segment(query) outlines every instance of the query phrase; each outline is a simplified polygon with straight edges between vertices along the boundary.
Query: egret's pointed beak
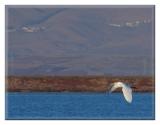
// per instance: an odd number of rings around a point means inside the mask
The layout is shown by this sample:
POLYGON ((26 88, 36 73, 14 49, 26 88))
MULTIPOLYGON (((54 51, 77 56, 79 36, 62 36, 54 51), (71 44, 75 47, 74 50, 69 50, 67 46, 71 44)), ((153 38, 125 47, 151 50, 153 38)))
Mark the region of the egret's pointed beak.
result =
POLYGON ((112 83, 110 84, 109 84, 108 88, 108 92, 111 93, 111 91, 110 91, 113 86, 113 83, 112 83))

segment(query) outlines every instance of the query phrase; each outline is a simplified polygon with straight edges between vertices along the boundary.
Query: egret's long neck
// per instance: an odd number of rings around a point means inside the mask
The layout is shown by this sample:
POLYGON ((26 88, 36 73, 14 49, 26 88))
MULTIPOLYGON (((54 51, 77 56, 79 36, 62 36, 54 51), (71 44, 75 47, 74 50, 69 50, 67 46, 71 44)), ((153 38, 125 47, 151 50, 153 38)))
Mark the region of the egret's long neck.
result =
POLYGON ((123 88, 125 86, 121 81, 120 83, 119 81, 118 86, 123 88))

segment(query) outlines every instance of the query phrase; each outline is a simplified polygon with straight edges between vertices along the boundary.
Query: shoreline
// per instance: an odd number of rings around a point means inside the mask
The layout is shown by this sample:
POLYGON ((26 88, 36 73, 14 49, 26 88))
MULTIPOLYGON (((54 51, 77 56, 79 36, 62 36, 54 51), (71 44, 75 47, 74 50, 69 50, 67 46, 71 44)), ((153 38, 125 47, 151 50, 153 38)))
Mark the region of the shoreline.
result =
MULTIPOLYGON (((19 91, 6 91, 5 94, 14 93, 29 94, 27 93, 31 94, 34 93, 32 94, 36 93, 35 94, 39 93, 43 93, 46 94, 44 93, 55 94, 73 94, 71 93, 78 94, 82 94, 80 93, 87 94, 111 94, 107 92, 90 92, 84 91, 86 92, 82 91, 84 92, 77 92, 71 91, 73 92, 69 91, 71 92, 64 92, 66 91, 61 92, 57 92, 51 91, 53 92, 49 91, 51 92, 43 91, 25 91, 27 92, 19 91)), ((140 93, 144 94, 142 93, 148 93, 155 94, 155 92, 153 91, 148 91, 144 92, 145 91, 141 92, 132 92, 135 93, 139 94, 137 93, 142 94, 140 93)), ((122 94, 123 93, 119 91, 115 91, 115 92, 112 92, 112 94, 115 93, 114 94, 118 93, 122 94)))
MULTIPOLYGON (((10 76, 6 77, 6 92, 64 92, 68 93, 69 92, 90 92, 103 93, 108 92, 109 85, 114 82, 121 81, 127 83, 132 87, 133 87, 133 92, 154 92, 155 90, 155 81, 154 77, 148 76, 101 76, 10 76)), ((120 90, 119 88, 118 90, 114 92, 119 92, 120 90)))

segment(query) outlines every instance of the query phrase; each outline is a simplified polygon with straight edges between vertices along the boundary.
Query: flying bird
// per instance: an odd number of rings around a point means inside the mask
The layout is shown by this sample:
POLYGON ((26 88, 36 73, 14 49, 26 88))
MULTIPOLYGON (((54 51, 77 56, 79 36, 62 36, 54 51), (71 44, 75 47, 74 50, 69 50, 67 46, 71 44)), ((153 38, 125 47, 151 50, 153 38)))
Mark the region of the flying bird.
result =
POLYGON ((110 92, 112 92, 118 88, 122 88, 122 90, 125 100, 129 103, 133 102, 132 101, 132 91, 131 87, 130 87, 126 84, 122 82, 116 82, 111 84, 110 92))

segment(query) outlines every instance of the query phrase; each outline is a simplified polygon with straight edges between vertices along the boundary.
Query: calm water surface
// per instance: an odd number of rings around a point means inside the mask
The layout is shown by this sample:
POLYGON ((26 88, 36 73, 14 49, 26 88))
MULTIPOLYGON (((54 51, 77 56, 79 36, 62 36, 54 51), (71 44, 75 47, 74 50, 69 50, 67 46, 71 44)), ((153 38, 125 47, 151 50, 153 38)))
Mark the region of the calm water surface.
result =
POLYGON ((110 94, 102 93, 7 93, 6 96, 6 119, 154 119, 155 115, 154 108, 154 94, 152 93, 134 93, 133 97, 133 101, 130 105, 125 101, 122 94, 120 93, 114 93, 110 94))

